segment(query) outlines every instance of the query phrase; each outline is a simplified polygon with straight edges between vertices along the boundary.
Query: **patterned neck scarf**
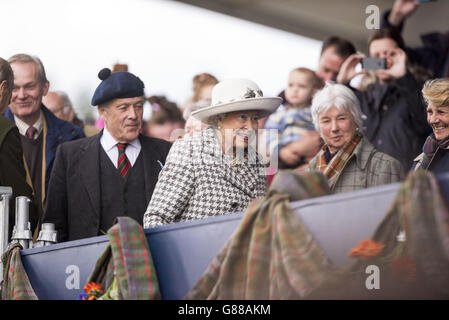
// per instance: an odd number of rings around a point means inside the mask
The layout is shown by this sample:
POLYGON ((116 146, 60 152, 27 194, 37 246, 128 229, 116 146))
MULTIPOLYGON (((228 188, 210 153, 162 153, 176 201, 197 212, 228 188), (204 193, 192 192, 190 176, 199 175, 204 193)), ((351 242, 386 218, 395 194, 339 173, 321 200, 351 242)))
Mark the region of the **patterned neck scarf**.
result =
POLYGON ((345 165, 348 160, 356 147, 361 140, 363 136, 357 131, 354 136, 352 140, 339 150, 331 159, 327 160, 325 154, 328 149, 327 143, 321 148, 315 168, 326 176, 329 181, 330 188, 332 188, 345 165))
POLYGON ((431 162, 434 156, 438 149, 448 149, 449 147, 449 136, 444 139, 440 141, 436 140, 434 136, 434 134, 431 134, 426 140, 423 146, 423 152, 424 154, 423 159, 421 165, 422 168, 427 169, 431 162))

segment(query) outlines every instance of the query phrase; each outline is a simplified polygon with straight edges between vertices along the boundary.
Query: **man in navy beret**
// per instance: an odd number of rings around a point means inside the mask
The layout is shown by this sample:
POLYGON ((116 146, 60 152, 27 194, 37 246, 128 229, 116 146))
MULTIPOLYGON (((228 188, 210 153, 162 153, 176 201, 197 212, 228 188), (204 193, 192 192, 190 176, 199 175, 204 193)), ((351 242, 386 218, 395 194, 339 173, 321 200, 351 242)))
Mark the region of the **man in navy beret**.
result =
POLYGON ((79 239, 104 234, 114 223, 115 218, 119 216, 129 216, 142 225, 144 213, 152 195, 159 173, 163 166, 171 145, 166 141, 141 135, 144 99, 144 83, 137 77, 128 71, 112 72, 105 67, 98 75, 102 81, 94 93, 91 104, 98 107, 99 113, 105 123, 104 129, 98 134, 91 137, 65 144, 58 149, 54 168, 51 176, 46 208, 43 223, 55 223, 59 242, 79 239))

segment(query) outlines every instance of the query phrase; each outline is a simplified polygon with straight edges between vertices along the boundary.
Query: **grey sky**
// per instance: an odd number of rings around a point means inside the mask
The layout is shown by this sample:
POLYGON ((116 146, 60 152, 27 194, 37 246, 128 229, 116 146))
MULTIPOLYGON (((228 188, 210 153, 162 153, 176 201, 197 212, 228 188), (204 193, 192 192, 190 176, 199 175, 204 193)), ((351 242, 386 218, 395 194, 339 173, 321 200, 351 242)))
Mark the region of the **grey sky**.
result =
POLYGON ((43 62, 51 83, 50 90, 62 90, 67 92, 78 110, 82 105, 87 106, 99 80, 96 76, 101 67, 111 67, 115 62, 128 63, 130 71, 139 76, 146 83, 146 95, 163 94, 180 105, 191 95, 191 79, 196 73, 207 72, 214 74, 219 80, 238 77, 248 78, 259 84, 265 95, 276 95, 286 84, 288 74, 291 69, 302 66, 314 69, 317 63, 321 42, 180 3, 166 0, 87 0, 0 0, 1 11, 9 13, 1 15, 4 28, 0 56, 6 59, 16 53, 23 52, 39 56, 43 62))

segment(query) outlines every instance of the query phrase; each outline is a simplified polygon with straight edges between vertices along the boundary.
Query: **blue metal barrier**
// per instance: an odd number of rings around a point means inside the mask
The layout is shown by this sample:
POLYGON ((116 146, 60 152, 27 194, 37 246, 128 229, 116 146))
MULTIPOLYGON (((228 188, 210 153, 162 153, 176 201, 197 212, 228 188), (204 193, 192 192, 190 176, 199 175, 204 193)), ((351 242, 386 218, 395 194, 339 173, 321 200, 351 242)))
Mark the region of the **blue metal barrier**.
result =
POLYGON ((79 240, 61 243, 48 246, 28 249, 21 251, 22 261, 34 290, 39 299, 48 300, 75 300, 83 289, 89 276, 93 269, 98 258, 109 243, 107 235, 79 240))

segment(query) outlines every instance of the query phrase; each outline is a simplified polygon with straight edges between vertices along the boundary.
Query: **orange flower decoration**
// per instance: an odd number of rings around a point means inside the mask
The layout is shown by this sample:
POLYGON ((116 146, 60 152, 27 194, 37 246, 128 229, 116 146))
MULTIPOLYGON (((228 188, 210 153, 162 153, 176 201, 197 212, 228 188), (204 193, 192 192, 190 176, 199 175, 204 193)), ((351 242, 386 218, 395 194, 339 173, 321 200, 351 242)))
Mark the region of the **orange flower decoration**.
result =
POLYGON ((391 265, 391 267, 394 275, 400 279, 405 282, 413 282, 416 278, 417 269, 416 265, 414 261, 408 257, 401 257, 394 259, 391 265))
POLYGON ((93 282, 89 282, 84 288, 84 291, 88 294, 90 294, 92 292, 98 292, 103 293, 103 287, 102 289, 101 284, 93 282))
POLYGON ((367 258, 376 256, 384 249, 385 245, 379 242, 376 242, 370 239, 366 239, 361 241, 358 245, 349 252, 349 256, 353 258, 357 258, 358 257, 366 259, 367 258))

